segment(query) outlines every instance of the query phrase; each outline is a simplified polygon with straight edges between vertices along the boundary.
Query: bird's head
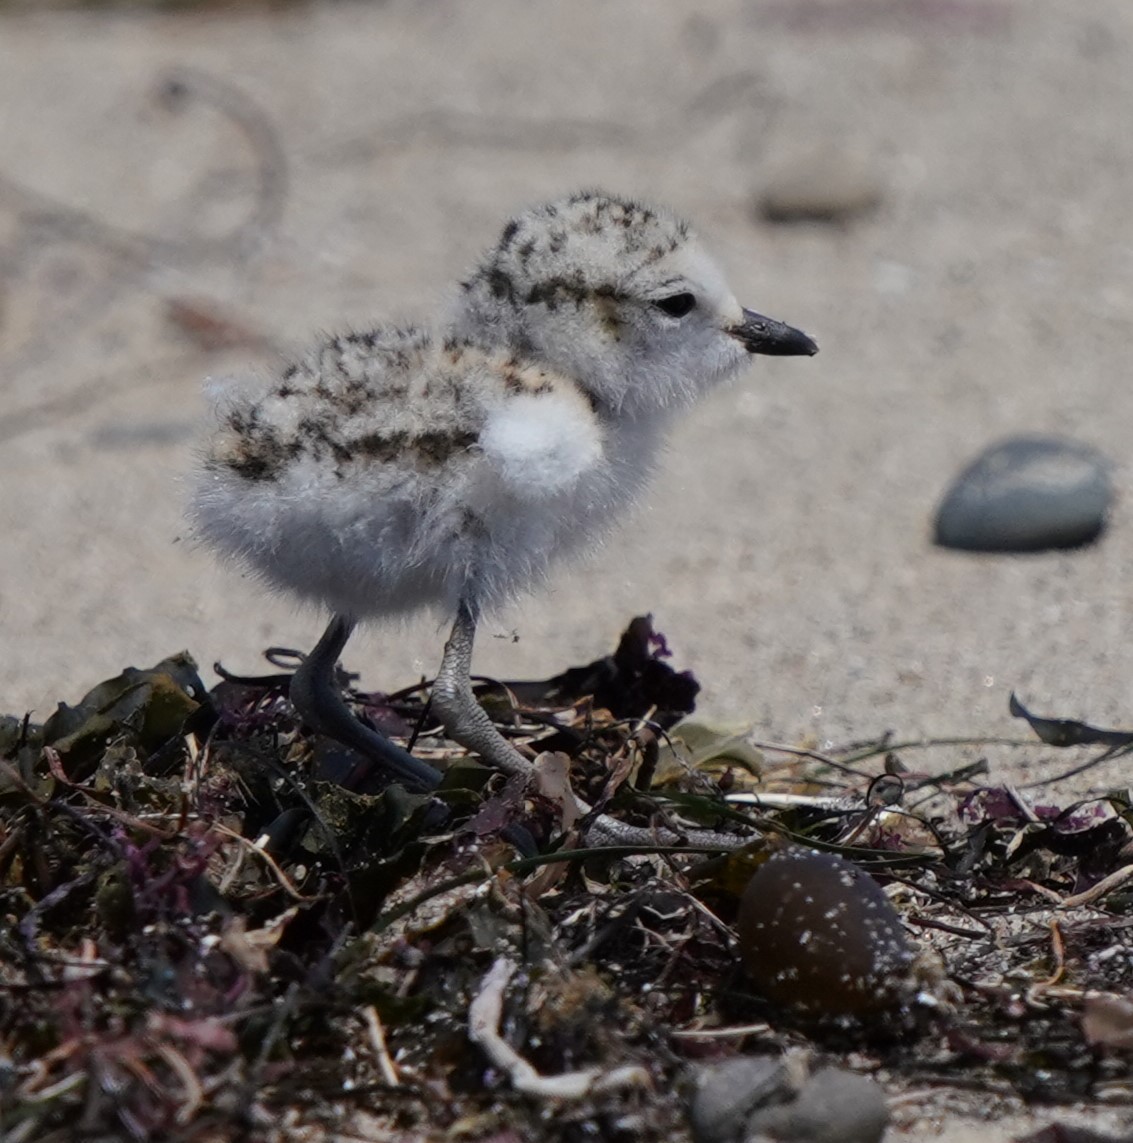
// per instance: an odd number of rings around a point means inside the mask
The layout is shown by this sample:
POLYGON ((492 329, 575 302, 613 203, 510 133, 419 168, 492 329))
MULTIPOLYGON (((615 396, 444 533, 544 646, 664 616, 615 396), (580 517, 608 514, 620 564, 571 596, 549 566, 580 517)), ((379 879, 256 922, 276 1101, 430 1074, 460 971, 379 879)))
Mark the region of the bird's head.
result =
POLYGON ((579 382, 599 405, 617 415, 635 416, 686 405, 744 364, 752 354, 796 355, 817 353, 816 344, 800 331, 740 307, 718 268, 685 223, 666 212, 602 193, 587 191, 535 208, 508 223, 499 241, 464 285, 456 322, 458 332, 529 353, 579 382))

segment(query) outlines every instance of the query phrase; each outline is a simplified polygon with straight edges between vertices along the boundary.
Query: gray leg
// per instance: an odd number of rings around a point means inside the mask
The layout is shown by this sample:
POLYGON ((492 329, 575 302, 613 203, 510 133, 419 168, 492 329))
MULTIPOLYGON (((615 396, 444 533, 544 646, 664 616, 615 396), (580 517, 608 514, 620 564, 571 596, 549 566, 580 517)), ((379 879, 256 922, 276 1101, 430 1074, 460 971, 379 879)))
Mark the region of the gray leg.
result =
POLYGON ((441 779, 440 772, 412 755, 357 719, 346 705, 336 684, 335 669, 339 656, 354 628, 354 621, 344 616, 334 616, 317 645, 292 675, 289 693, 292 704, 311 728, 357 751, 411 787, 419 789, 435 789, 441 779))
MULTIPOLYGON (((507 773, 529 776, 533 773, 533 765, 498 732, 476 700, 471 687, 470 670, 477 615, 475 607, 465 602, 460 605, 455 623, 445 649, 442 664, 433 688, 433 707, 439 716, 449 737, 475 753, 487 764, 507 773)), ((688 843, 693 850, 700 844, 709 849, 738 848, 750 839, 693 829, 679 835, 666 828, 652 829, 633 826, 601 813, 594 821, 587 834, 588 843, 602 845, 636 845, 688 843)), ((580 799, 576 799, 584 814, 591 809, 580 799)))
POLYGON ((500 734, 474 696, 470 676, 471 661, 477 618, 476 608, 462 601, 449 639, 445 647, 442 663, 433 688, 433 708, 440 718, 449 737, 475 753, 486 763, 509 774, 530 775, 532 767, 530 762, 500 734))
MULTIPOLYGON (((440 783, 441 773, 358 721, 346 705, 336 685, 334 671, 339 656, 353 630, 354 620, 336 615, 314 649, 291 678, 290 695, 293 704, 308 726, 356 750, 414 788, 433 789, 440 783)), ((433 703, 449 735, 489 764, 510 774, 531 775, 533 765, 499 734, 471 692, 470 667, 476 621, 475 609, 462 603, 445 651, 440 672, 434 686, 433 703)), ((667 829, 652 830, 628 825, 601 813, 587 834, 591 844, 639 845, 685 841, 693 848, 702 843, 706 848, 737 847, 749 839, 692 829, 679 838, 667 829)), ((584 813, 590 808, 580 801, 584 813)))

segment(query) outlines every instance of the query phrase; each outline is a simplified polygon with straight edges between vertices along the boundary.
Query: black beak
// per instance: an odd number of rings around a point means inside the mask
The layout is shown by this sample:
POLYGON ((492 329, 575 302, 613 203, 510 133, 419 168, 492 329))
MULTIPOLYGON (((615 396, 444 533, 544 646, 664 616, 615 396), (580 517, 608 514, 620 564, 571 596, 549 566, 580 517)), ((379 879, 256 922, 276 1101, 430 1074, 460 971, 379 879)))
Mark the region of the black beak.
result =
POLYGON ((812 356, 818 352, 818 345, 803 332, 779 321, 769 318, 750 310, 744 309, 742 323, 729 329, 729 333, 740 341, 749 352, 767 355, 805 355, 812 356))

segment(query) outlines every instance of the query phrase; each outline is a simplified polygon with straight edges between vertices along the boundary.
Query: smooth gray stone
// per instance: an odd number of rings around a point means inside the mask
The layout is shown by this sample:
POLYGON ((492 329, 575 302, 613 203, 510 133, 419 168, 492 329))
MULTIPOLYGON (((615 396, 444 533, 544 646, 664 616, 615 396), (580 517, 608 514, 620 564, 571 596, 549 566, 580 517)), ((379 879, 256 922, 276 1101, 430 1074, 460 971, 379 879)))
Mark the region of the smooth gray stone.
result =
POLYGON ((806 1083, 793 1102, 758 1110, 749 1117, 746 1143, 762 1143, 766 1139, 779 1143, 880 1143, 889 1121, 888 1107, 882 1089, 870 1079, 835 1068, 824 1068, 816 1072, 806 1083))
POLYGON ((1038 435, 1007 438, 984 451, 960 474, 938 508, 935 525, 935 542, 941 546, 970 551, 1015 552, 1077 547, 1095 540, 1102 531, 1113 496, 1106 459, 1092 448, 1070 440, 1038 435))
POLYGON ((748 1120, 753 1111, 771 1102, 790 1098, 794 1093, 785 1065, 780 1059, 764 1056, 737 1056, 722 1062, 704 1066, 699 1070, 689 1114, 693 1137, 696 1143, 740 1143, 746 1137, 748 1120))

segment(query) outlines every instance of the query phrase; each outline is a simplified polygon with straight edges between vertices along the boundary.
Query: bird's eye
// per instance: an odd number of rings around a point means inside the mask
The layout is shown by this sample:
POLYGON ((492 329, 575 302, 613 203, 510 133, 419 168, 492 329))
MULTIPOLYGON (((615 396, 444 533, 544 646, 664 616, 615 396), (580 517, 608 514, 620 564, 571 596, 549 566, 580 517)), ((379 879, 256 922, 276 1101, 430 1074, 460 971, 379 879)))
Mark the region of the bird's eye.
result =
POLYGON ((692 293, 683 292, 655 300, 654 305, 667 315, 674 318, 680 318, 688 314, 696 306, 696 298, 692 293))

